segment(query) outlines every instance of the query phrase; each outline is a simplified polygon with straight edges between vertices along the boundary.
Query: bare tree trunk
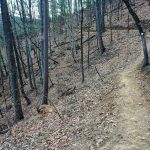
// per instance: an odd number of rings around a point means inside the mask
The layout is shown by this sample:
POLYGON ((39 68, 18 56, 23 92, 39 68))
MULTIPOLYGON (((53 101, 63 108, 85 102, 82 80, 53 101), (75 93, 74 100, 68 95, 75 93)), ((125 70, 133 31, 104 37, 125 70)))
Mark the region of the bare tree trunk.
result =
POLYGON ((5 71, 5 75, 8 76, 8 73, 6 65, 5 66, 5 61, 2 55, 1 54, 1 59, 3 67, 5 71))
POLYGON ((144 58, 143 67, 148 65, 149 64, 148 55, 147 46, 145 36, 145 34, 142 27, 140 19, 138 17, 134 11, 131 7, 129 1, 130 0, 123 0, 123 1, 128 9, 128 10, 133 18, 139 31, 141 38, 143 49, 144 58))
POLYGON ((112 5, 111 0, 109 0, 110 9, 109 18, 110 32, 110 42, 111 44, 113 39, 112 34, 112 5))
POLYGON ((106 13, 105 6, 105 0, 101 0, 101 8, 102 6, 101 10, 101 14, 102 20, 101 18, 102 23, 101 27, 102 25, 102 32, 106 31, 105 30, 105 11, 106 13))
POLYGON ((102 37, 102 22, 101 9, 102 9, 101 5, 102 7, 101 3, 102 5, 101 0, 96 0, 96 5, 95 3, 96 7, 95 5, 96 9, 96 28, 97 32, 98 46, 100 52, 102 55, 105 51, 105 49, 102 37))
POLYGON ((24 118, 22 110, 20 97, 19 92, 17 77, 17 71, 15 59, 14 52, 14 47, 13 42, 14 42, 12 34, 13 35, 10 19, 8 11, 7 3, 6 0, 2 0, 0 1, 1 7, 2 17, 4 33, 6 45, 8 65, 9 71, 9 76, 11 85, 11 89, 12 93, 14 107, 15 113, 15 117, 16 121, 20 120, 24 118))
POLYGON ((39 59, 40 57, 39 61, 40 59, 40 67, 41 65, 40 69, 41 68, 40 72, 41 78, 41 83, 43 86, 43 73, 44 63, 44 59, 42 59, 44 54, 43 53, 44 45, 43 40, 44 42, 43 31, 43 10, 44 12, 43 7, 43 2, 44 1, 40 0, 40 27, 41 33, 40 46, 39 59))
POLYGON ((42 97, 41 104, 48 104, 48 25, 49 21, 48 10, 48 0, 45 0, 43 3, 43 27, 44 25, 42 37, 43 37, 43 48, 45 49, 42 49, 43 53, 43 58, 41 59, 44 59, 44 63, 43 76, 43 93, 42 97))
POLYGON ((14 52, 16 60, 17 67, 19 80, 20 86, 21 90, 20 88, 22 96, 25 98, 27 105, 31 104, 31 102, 29 98, 27 96, 24 90, 23 80, 21 72, 21 65, 19 59, 18 50, 17 52, 16 44, 14 39, 13 34, 12 37, 13 39, 11 40, 14 40, 13 42, 14 46, 14 52))
POLYGON ((83 60, 84 62, 83 58, 84 60, 83 53, 83 28, 82 30, 83 26, 83 11, 82 0, 81 1, 81 65, 82 79, 82 84, 84 81, 84 63, 83 60))

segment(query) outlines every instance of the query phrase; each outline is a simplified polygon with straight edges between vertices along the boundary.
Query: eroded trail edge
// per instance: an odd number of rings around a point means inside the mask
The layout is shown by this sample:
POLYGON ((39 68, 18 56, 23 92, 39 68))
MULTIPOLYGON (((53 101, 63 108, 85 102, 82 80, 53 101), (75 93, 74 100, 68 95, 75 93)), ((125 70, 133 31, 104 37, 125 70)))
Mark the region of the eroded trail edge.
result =
POLYGON ((150 148, 150 126, 148 122, 150 116, 149 111, 149 102, 146 102, 145 98, 140 87, 138 83, 140 82, 138 78, 136 76, 136 69, 129 69, 131 70, 127 70, 120 74, 119 81, 118 81, 121 87, 118 92, 119 98, 115 99, 116 102, 120 109, 120 114, 118 123, 119 125, 119 129, 120 139, 119 141, 114 147, 115 150, 149 150, 150 148))

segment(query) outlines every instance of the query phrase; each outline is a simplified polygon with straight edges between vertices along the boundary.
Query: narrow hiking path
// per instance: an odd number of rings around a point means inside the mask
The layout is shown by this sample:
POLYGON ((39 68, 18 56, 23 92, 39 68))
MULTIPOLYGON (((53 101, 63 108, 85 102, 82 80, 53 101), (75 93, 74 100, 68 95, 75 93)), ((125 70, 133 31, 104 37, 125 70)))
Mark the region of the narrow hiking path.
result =
POLYGON ((118 83, 121 88, 119 89, 118 94, 118 98, 115 99, 115 101, 119 107, 120 113, 119 119, 118 122, 118 128, 119 138, 120 136, 119 142, 115 145, 113 149, 116 150, 149 150, 150 148, 150 123, 149 125, 150 117, 150 102, 146 101, 141 88, 140 87, 138 83, 140 83, 141 82, 137 76, 138 75, 140 75, 139 71, 137 67, 141 61, 141 56, 134 64, 120 74, 119 77, 118 83))

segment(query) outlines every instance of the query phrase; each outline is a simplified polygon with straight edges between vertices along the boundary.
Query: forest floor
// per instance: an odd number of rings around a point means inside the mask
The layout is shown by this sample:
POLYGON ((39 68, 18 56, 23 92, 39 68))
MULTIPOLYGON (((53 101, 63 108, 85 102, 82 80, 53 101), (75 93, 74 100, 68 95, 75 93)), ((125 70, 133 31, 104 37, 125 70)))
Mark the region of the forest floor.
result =
MULTIPOLYGON (((53 57, 59 64, 54 64, 51 60, 49 67, 50 72, 49 74, 55 86, 49 88, 49 102, 53 101, 62 118, 60 118, 56 111, 42 115, 37 113, 36 106, 40 99, 41 93, 29 92, 29 86, 25 87, 29 98, 31 99, 32 103, 28 108, 22 99, 22 102, 25 119, 12 126, 6 134, 0 134, 0 150, 81 150, 150 150, 150 66, 141 69, 142 60, 143 56, 140 37, 137 30, 131 30, 128 34, 128 30, 113 30, 113 42, 110 44, 110 31, 107 29, 103 36, 106 51, 102 56, 98 56, 96 44, 96 42, 91 42, 90 61, 90 68, 87 67, 87 44, 84 45, 84 54, 85 82, 81 84, 80 57, 80 53, 76 54, 77 63, 74 63, 72 59, 70 50, 66 50, 69 45, 58 47, 60 48, 51 47, 55 50, 53 57), (73 92, 67 95, 62 95, 69 89, 74 89, 73 92)), ((149 7, 145 4, 140 7, 137 11, 144 19, 150 18, 149 7)), ((14 113, 12 108, 4 117, 6 118, 0 120, 0 124, 8 121, 9 117, 14 113)), ((148 46, 149 51, 150 49, 150 35, 149 31, 146 35, 148 46)), ((11 102, 11 97, 6 95, 8 102, 11 102)), ((87 33, 84 32, 84 40, 87 40, 87 33)), ((37 82, 37 87, 41 84, 37 82)), ((91 36, 96 33, 94 31, 91 36)), ((117 19, 115 24, 118 24, 117 19)), ((123 21, 127 24, 126 20, 123 21)))
MULTIPOLYGON (((27 107, 24 105, 25 120, 20 122, 12 127, 10 131, 3 135, 0 135, 0 149, 29 150, 33 149, 36 150, 110 150, 149 150, 150 146, 150 76, 150 67, 148 66, 144 69, 141 70, 142 54, 140 39, 136 30, 132 30, 129 34, 125 31, 114 31, 113 35, 114 39, 113 44, 109 45, 108 39, 106 39, 107 52, 100 58, 96 58, 96 54, 92 57, 90 69, 85 69, 85 81, 82 85, 80 81, 81 74, 78 68, 79 64, 77 62, 76 66, 66 67, 60 71, 61 66, 58 66, 51 74, 54 84, 50 89, 49 98, 53 101, 59 112, 63 118, 63 120, 61 120, 55 111, 51 113, 43 115, 37 114, 35 107, 36 103, 39 101, 40 95, 36 95, 35 93, 29 93, 29 96, 32 101, 32 105, 27 107), (76 86, 75 93, 65 96, 61 96, 61 90, 65 90, 69 87, 73 87, 76 86), (95 66, 100 73, 100 77, 95 69, 95 66), (57 73, 58 80, 55 75, 57 73)), ((60 61, 68 61, 68 55, 62 55, 60 61)), ((106 32, 104 38, 108 37, 109 32, 106 32)), ((146 37, 149 44, 149 32, 146 37)), ((12 112, 12 109, 9 113, 9 116, 12 112)), ((64 65, 64 63, 59 64, 64 65)))

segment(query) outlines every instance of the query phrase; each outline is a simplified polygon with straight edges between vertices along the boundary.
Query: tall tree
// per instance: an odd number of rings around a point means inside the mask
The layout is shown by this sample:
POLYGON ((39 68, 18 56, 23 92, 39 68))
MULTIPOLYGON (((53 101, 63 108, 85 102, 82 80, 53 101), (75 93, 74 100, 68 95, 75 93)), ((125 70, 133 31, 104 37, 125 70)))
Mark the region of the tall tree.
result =
POLYGON ((14 53, 14 46, 13 41, 14 43, 12 28, 11 24, 8 9, 7 2, 6 0, 2 0, 0 1, 1 7, 2 17, 4 33, 6 45, 7 58, 8 64, 9 74, 11 89, 13 100, 14 107, 15 113, 15 117, 16 121, 20 120, 24 118, 22 110, 20 97, 19 92, 17 77, 17 71, 15 58, 14 53))
POLYGON ((100 52, 102 55, 105 51, 105 49, 102 37, 102 30, 103 32, 102 26, 103 28, 102 23, 102 1, 100 0, 96 0, 95 6, 96 8, 96 28, 97 32, 98 46, 100 52))
POLYGON ((81 1, 81 66, 82 78, 82 82, 84 82, 84 65, 83 62, 84 64, 83 50, 83 5, 82 0, 81 1))
POLYGON ((49 17, 48 13, 49 15, 48 6, 48 0, 42 1, 44 0, 41 0, 41 3, 43 7, 43 31, 41 39, 42 37, 43 39, 43 50, 42 48, 43 54, 43 68, 44 66, 43 73, 43 92, 42 97, 41 104, 48 104, 48 29, 49 17))
POLYGON ((128 0, 123 0, 123 1, 128 9, 129 13, 130 13, 134 20, 138 30, 140 34, 143 48, 144 59, 143 63, 143 67, 148 65, 149 64, 148 55, 147 46, 146 41, 145 34, 143 30, 141 22, 139 18, 132 8, 130 4, 130 1, 128 0))

